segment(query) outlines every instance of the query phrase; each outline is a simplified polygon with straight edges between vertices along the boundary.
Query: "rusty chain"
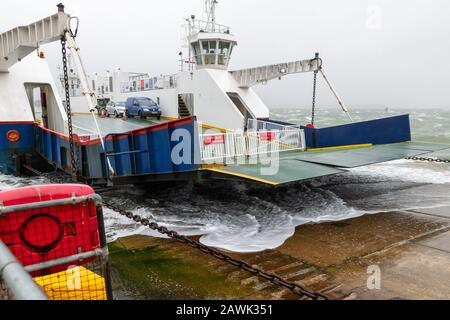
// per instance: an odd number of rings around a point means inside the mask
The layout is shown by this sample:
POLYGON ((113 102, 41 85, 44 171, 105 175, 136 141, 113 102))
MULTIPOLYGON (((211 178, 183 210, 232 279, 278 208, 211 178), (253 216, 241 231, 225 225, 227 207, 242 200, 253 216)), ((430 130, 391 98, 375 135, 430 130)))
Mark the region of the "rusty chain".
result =
POLYGON ((66 39, 64 35, 61 39, 62 53, 63 70, 64 78, 64 87, 66 102, 66 110, 68 121, 69 144, 71 161, 72 173, 72 180, 75 182, 77 179, 78 174, 77 171, 77 160, 75 156, 74 145, 73 131, 72 120, 72 114, 70 100, 70 90, 68 70, 68 64, 66 46, 66 39))
POLYGON ((216 258, 253 274, 269 281, 276 285, 282 286, 301 296, 306 296, 314 300, 329 300, 329 297, 321 293, 312 291, 307 289, 303 286, 293 282, 288 281, 273 273, 267 272, 259 268, 253 266, 241 260, 236 259, 224 253, 217 249, 209 247, 176 232, 159 225, 158 224, 133 213, 122 209, 111 204, 103 203, 103 206, 120 214, 142 225, 178 241, 186 244, 216 258))
POLYGON ((443 163, 450 164, 450 160, 444 159, 427 158, 421 157, 409 157, 405 159, 407 160, 418 161, 424 162, 428 162, 443 163))
POLYGON ((312 110, 312 114, 311 119, 312 117, 311 123, 314 127, 315 123, 316 111, 316 101, 317 83, 317 77, 318 71, 315 71, 313 77, 313 91, 312 110))

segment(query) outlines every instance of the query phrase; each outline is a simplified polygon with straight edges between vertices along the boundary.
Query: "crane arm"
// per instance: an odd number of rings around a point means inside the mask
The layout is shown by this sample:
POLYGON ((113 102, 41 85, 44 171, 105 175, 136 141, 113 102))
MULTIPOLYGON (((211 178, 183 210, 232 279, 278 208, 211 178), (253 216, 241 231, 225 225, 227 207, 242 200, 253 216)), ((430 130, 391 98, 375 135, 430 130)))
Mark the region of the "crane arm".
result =
POLYGON ((25 26, 20 26, 0 34, 0 72, 7 72, 14 65, 40 47, 40 45, 56 41, 59 41, 64 34, 70 20, 70 16, 63 11, 63 8, 59 8, 58 13, 25 26))
POLYGON ((290 62, 263 66, 233 71, 230 72, 239 84, 241 88, 248 88, 260 84, 264 84, 271 80, 276 79, 291 74, 310 72, 314 72, 320 70, 321 66, 321 59, 309 59, 307 60, 301 60, 290 62))

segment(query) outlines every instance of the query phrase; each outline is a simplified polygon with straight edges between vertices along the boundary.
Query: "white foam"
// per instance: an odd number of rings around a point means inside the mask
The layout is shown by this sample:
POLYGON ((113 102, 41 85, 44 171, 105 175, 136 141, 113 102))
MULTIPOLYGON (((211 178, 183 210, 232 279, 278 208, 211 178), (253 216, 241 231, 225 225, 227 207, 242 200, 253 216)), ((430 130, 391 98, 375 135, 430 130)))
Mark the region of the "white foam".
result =
POLYGON ((399 181, 419 183, 442 184, 446 184, 450 183, 450 168, 447 164, 421 163, 417 163, 406 160, 399 160, 396 161, 359 168, 351 169, 351 173, 357 176, 378 178, 376 179, 385 178, 391 181, 399 181))

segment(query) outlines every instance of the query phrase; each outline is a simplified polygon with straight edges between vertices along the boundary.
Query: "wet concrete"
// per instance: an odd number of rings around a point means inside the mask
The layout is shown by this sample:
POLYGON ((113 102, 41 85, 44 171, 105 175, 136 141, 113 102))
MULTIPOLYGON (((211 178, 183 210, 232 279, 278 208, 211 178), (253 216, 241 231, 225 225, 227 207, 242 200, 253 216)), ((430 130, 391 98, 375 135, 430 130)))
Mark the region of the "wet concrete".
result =
POLYGON ((345 289, 354 293, 360 299, 450 299, 450 221, 448 217, 450 213, 450 207, 428 210, 418 210, 406 212, 384 213, 373 215, 336 223, 300 227, 294 236, 285 243, 279 250, 321 267, 344 285, 345 289), (369 289, 367 284, 374 266, 380 268, 380 288, 369 289))
MULTIPOLYGON (((437 209, 406 211, 368 215, 344 221, 298 226, 295 234, 279 248, 251 254, 231 254, 265 270, 273 272, 290 280, 306 286, 313 290, 322 290, 333 298, 362 299, 450 299, 450 206, 437 209), (372 288, 373 281, 373 270, 379 271, 380 288, 372 288)), ((121 293, 135 291, 134 298, 157 298, 192 299, 196 298, 243 299, 300 299, 286 289, 275 286, 266 281, 172 240, 138 236, 117 240, 110 256, 116 277, 116 290, 121 293), (157 249, 164 254, 156 261, 160 268, 154 268, 151 264, 139 271, 143 276, 145 283, 124 273, 127 269, 127 256, 116 259, 118 253, 132 255, 146 255, 142 250, 149 248, 157 249), (184 272, 182 268, 174 270, 177 275, 166 271, 181 263, 197 272, 184 272), (152 294, 142 294, 146 286, 153 286, 152 294), (170 287, 160 283, 172 283, 170 287)))

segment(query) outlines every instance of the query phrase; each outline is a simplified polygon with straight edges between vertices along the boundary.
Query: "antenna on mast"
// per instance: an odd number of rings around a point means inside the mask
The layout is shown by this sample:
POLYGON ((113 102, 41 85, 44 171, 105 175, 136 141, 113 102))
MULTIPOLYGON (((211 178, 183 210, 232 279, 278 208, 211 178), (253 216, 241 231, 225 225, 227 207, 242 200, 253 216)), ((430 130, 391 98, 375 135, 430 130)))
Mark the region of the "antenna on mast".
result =
POLYGON ((207 25, 208 27, 211 26, 211 32, 215 32, 216 24, 216 19, 215 14, 216 6, 218 3, 218 1, 216 0, 205 0, 205 4, 207 16, 207 25))

